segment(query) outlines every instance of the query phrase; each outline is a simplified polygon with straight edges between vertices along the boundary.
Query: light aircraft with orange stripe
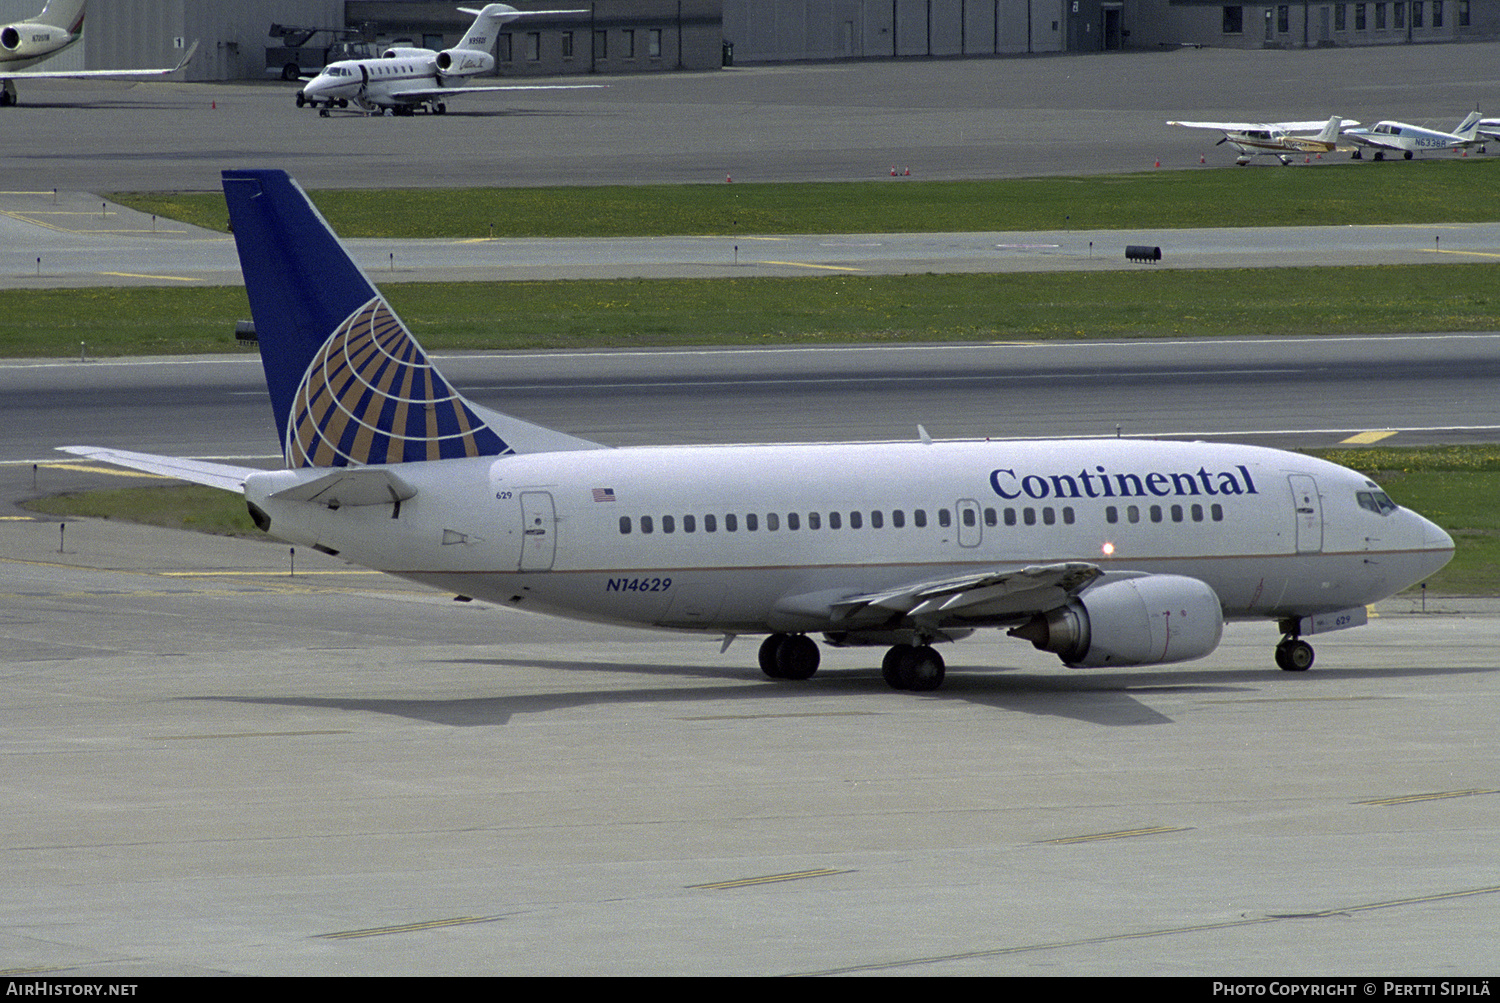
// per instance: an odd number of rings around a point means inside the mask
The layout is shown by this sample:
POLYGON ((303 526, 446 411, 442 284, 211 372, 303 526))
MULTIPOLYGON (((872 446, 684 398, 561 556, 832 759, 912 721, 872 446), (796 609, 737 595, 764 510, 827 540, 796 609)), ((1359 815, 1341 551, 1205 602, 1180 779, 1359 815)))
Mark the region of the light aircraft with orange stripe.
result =
POLYGON ((1252 155, 1268 155, 1277 157, 1284 166, 1292 163, 1292 154, 1320 154, 1337 150, 1346 151, 1356 149, 1351 144, 1339 145, 1340 130, 1359 125, 1358 120, 1344 119, 1336 115, 1326 121, 1298 121, 1270 123, 1184 121, 1167 121, 1168 125, 1224 132, 1224 136, 1215 145, 1227 143, 1240 152, 1235 163, 1247 166, 1252 155))

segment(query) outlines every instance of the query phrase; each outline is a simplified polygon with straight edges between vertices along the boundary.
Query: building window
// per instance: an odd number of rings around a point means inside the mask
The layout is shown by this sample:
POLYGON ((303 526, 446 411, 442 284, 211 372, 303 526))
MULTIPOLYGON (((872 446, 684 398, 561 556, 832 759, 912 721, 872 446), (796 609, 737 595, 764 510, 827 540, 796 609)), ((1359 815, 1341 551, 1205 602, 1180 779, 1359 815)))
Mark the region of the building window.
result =
POLYGON ((627 59, 631 59, 635 58, 635 31, 631 29, 626 29, 621 32, 622 39, 621 52, 621 58, 627 59))
POLYGON ((1433 0, 1432 7, 1432 28, 1441 28, 1444 26, 1443 19, 1443 4, 1442 0, 1433 0))
POLYGON ((1424 3, 1420 0, 1415 0, 1412 4, 1412 28, 1419 29, 1424 27, 1424 3))
POLYGON ((1346 5, 1340 4, 1335 6, 1335 31, 1346 31, 1346 5))
POLYGON ((512 35, 508 33, 503 33, 499 36, 497 50, 497 57, 500 62, 508 62, 512 60, 512 35))
POLYGON ((593 49, 594 57, 598 60, 604 60, 608 59, 607 31, 603 30, 597 30, 593 32, 593 49))
POLYGON ((662 29, 650 29, 648 35, 648 57, 655 59, 661 58, 662 29))
MULTIPOLYGON (((1404 22, 1405 12, 1405 3, 1401 2, 1392 3, 1392 20, 1393 28, 1402 30, 1405 26, 1404 22)), ((1413 25, 1416 26, 1416 20, 1414 17, 1413 25)))
POLYGON ((1362 3, 1355 4, 1355 29, 1362 31, 1366 29, 1366 5, 1362 3))
POLYGON ((530 61, 540 61, 541 36, 539 32, 531 32, 526 34, 526 58, 530 61))
POLYGON ((1281 33, 1287 33, 1290 29, 1289 15, 1290 9, 1289 5, 1280 5, 1277 9, 1277 31, 1281 33))
POLYGON ((1386 28, 1386 3, 1376 3, 1374 6, 1375 19, 1374 17, 1374 28, 1377 30, 1382 30, 1386 28))
POLYGON ((1243 34, 1243 6, 1225 6, 1223 9, 1222 32, 1226 34, 1243 34))
POLYGON ((566 31, 561 34, 561 54, 563 59, 572 59, 574 55, 574 33, 570 31, 566 31))
POLYGON ((1471 25, 1470 16, 1470 5, 1469 0, 1459 0, 1458 7, 1458 22, 1460 27, 1467 27, 1471 25))

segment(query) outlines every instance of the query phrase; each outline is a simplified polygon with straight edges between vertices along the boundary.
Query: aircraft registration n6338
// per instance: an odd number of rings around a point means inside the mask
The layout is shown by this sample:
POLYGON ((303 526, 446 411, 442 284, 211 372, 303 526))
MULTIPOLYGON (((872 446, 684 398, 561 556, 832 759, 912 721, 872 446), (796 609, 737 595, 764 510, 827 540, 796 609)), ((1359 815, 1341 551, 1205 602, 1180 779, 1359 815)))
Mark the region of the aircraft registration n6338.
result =
POLYGON ((996 627, 1078 667, 1148 665, 1198 659, 1215 651, 1226 620, 1270 620, 1283 635, 1274 659, 1284 670, 1306 670, 1314 658, 1305 636, 1364 624, 1367 605, 1425 578, 1450 560, 1454 542, 1438 526, 1395 503, 1360 473, 1306 456, 1251 446, 1159 441, 939 442, 923 433, 911 442, 611 448, 484 408, 453 390, 296 184, 280 170, 235 170, 222 176, 286 466, 270 471, 91 447, 66 447, 69 452, 242 493, 257 524, 274 536, 439 589, 525 610, 609 623, 723 635, 763 635, 759 667, 775 680, 808 679, 818 669, 820 644, 884 646, 883 675, 896 689, 935 690, 946 670, 935 646, 996 627))

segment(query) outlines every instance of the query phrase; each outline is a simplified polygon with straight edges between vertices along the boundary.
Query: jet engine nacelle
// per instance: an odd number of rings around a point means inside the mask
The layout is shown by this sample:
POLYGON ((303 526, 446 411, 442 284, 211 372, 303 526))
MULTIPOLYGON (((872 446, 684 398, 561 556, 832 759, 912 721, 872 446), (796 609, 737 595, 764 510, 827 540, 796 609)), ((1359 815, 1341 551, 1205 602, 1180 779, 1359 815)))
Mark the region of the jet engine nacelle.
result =
POLYGON ((59 28, 36 24, 19 23, 7 25, 0 29, 0 48, 16 57, 25 57, 41 55, 55 51, 68 39, 69 33, 59 28))
POLYGON ((1008 634, 1031 641, 1036 648, 1056 653, 1070 667, 1161 664, 1196 659, 1212 653, 1222 637, 1223 612, 1216 593, 1204 582, 1183 576, 1157 575, 1109 582, 1088 590, 1063 606, 1038 615, 1008 634))
POLYGON ((436 59, 437 70, 442 74, 449 76, 468 76, 493 70, 495 66, 495 59, 488 51, 460 48, 453 48, 439 52, 436 59))

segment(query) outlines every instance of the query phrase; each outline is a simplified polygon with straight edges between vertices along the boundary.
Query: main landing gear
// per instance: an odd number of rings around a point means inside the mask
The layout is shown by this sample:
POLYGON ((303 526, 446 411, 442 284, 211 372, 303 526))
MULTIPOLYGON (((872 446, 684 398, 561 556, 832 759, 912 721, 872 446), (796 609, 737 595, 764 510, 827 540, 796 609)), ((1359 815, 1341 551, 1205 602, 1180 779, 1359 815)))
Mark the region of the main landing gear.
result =
POLYGON ((1289 634, 1275 648, 1275 662, 1281 670, 1293 672, 1305 672, 1314 664, 1315 652, 1311 645, 1297 637, 1289 634))
MULTIPOLYGON (((898 644, 889 649, 882 663, 882 676, 892 689, 928 692, 938 689, 944 681, 945 665, 941 656, 929 645, 898 644)), ((815 641, 803 634, 770 634, 762 644, 758 656, 761 669, 769 678, 783 680, 804 680, 816 674, 821 655, 815 641)))
POLYGON ((770 634, 759 648, 759 662, 762 670, 769 678, 785 680, 807 680, 816 673, 820 660, 820 652, 814 640, 802 634, 770 634))

